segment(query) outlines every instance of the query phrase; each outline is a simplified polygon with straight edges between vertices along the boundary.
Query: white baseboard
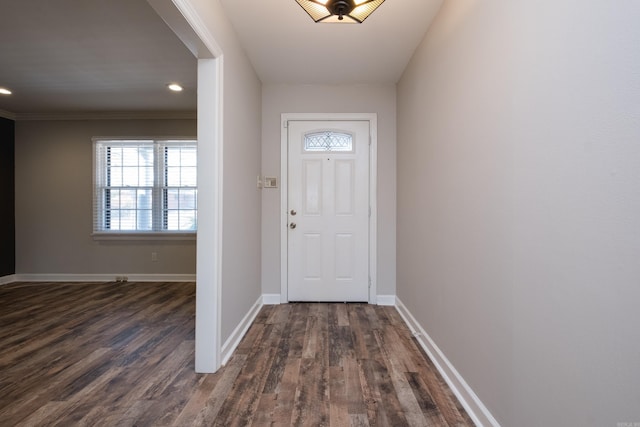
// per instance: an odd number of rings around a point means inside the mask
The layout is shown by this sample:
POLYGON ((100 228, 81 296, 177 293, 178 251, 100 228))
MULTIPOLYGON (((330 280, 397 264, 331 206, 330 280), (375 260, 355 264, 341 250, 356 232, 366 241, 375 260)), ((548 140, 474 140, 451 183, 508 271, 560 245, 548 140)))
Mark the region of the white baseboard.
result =
POLYGON ((263 301, 263 305, 277 305, 281 304, 281 298, 280 294, 263 294, 262 297, 263 301))
POLYGON ((396 296, 394 295, 377 295, 377 305, 384 306, 395 306, 396 304, 396 296))
POLYGON ((196 282, 196 274, 128 274, 124 273, 122 274, 16 274, 14 281, 27 282, 110 282, 115 281, 117 276, 126 276, 129 282, 196 282))
MULTIPOLYGON (((396 295, 376 295, 376 305, 387 306, 396 306, 396 295)), ((278 305, 282 303, 280 294, 263 294, 263 305, 278 305)))
POLYGON ((220 354, 221 354, 221 365, 224 366, 228 361, 253 322, 263 305, 263 296, 260 296, 255 303, 234 330, 230 336, 222 346, 220 354))
MULTIPOLYGON (((376 295, 376 305, 381 305, 396 306, 396 295, 376 295)), ((283 304, 280 298, 280 294, 262 294, 262 303, 265 305, 274 305, 283 304)))
POLYGON ((16 281, 16 276, 14 273, 13 275, 9 275, 0 277, 0 285, 4 285, 12 283, 16 281))
POLYGON ((455 368, 423 328, 400 300, 396 297, 396 308, 422 347, 428 355, 444 379, 476 425, 480 427, 489 426, 496 427, 500 427, 497 421, 455 368))

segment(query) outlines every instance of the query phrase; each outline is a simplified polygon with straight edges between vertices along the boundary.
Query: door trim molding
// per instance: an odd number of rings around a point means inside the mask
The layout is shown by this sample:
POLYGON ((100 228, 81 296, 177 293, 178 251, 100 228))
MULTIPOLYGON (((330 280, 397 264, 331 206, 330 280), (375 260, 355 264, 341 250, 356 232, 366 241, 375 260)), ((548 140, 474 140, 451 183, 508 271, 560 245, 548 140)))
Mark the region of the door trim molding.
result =
POLYGON ((288 303, 288 234, 287 230, 288 220, 287 212, 288 202, 288 131, 287 122, 292 121, 368 121, 370 134, 369 177, 369 199, 371 210, 371 215, 369 221, 369 276, 371 281, 369 289, 369 304, 377 304, 377 113, 281 113, 281 182, 280 191, 281 199, 280 218, 280 258, 281 262, 280 273, 281 284, 280 303, 288 303))

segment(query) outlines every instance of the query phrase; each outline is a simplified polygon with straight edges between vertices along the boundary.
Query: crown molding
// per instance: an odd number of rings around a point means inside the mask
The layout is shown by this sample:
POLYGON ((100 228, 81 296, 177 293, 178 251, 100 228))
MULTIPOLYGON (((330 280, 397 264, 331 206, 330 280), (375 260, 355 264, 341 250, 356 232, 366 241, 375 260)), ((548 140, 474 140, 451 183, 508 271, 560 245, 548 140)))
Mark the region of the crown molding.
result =
MULTIPOLYGON (((156 112, 128 112, 95 112, 51 113, 27 113, 13 114, 12 120, 21 121, 63 120, 160 120, 183 119, 197 119, 197 111, 178 111, 156 112)), ((0 115, 3 113, 0 110, 0 115)))
POLYGON ((0 110, 0 118, 3 118, 16 121, 16 114, 13 113, 5 110, 0 110))

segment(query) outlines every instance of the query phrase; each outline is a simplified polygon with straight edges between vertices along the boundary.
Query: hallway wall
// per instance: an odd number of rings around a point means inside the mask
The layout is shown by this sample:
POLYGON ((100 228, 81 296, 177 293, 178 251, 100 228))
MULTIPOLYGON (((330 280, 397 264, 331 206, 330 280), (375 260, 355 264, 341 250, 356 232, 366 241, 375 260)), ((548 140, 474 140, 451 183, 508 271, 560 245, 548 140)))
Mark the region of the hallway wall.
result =
POLYGON ((398 263, 397 288, 399 297, 495 417, 503 426, 613 426, 640 421, 640 329, 640 285, 640 77, 640 26, 640 3, 633 1, 605 2, 498 0, 488 2, 447 0, 398 84, 398 263))
MULTIPOLYGON (((378 248, 377 291, 378 295, 395 295, 395 279, 396 271, 395 260, 396 238, 395 234, 396 212, 395 208, 396 174, 396 90, 395 85, 294 85, 264 84, 262 94, 262 169, 263 175, 280 177, 281 137, 281 113, 378 113, 378 248)), ((280 294, 280 192, 283 188, 276 189, 264 189, 262 193, 262 290, 264 294, 280 294)))
MULTIPOLYGON (((260 218, 261 196, 256 186, 256 177, 260 172, 261 150, 260 138, 261 124, 261 84, 219 0, 185 0, 202 22, 203 28, 211 34, 222 50, 223 94, 222 117, 223 145, 222 149, 223 165, 222 262, 221 269, 222 281, 221 344, 228 340, 260 296, 260 218)), ((209 157, 198 161, 210 168, 209 172, 213 175, 215 164, 209 157)), ((205 253, 197 259, 206 259, 214 254, 205 253)), ((203 302, 204 307, 210 302, 203 302)))

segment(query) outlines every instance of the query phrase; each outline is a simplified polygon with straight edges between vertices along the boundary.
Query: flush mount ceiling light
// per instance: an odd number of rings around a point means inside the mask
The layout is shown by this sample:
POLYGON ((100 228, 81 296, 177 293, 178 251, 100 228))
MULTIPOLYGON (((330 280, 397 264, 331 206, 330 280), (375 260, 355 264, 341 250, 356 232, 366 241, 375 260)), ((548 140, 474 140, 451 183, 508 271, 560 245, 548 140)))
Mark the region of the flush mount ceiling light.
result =
POLYGON ((296 0, 299 5, 304 9, 315 22, 332 23, 361 23, 382 4, 385 0, 296 0))
POLYGON ((167 85, 167 88, 172 91, 177 92, 181 92, 183 89, 181 85, 174 83, 172 83, 167 85))
POLYGON ((5 95, 11 95, 12 93, 9 89, 2 87, 0 87, 0 94, 5 95))

